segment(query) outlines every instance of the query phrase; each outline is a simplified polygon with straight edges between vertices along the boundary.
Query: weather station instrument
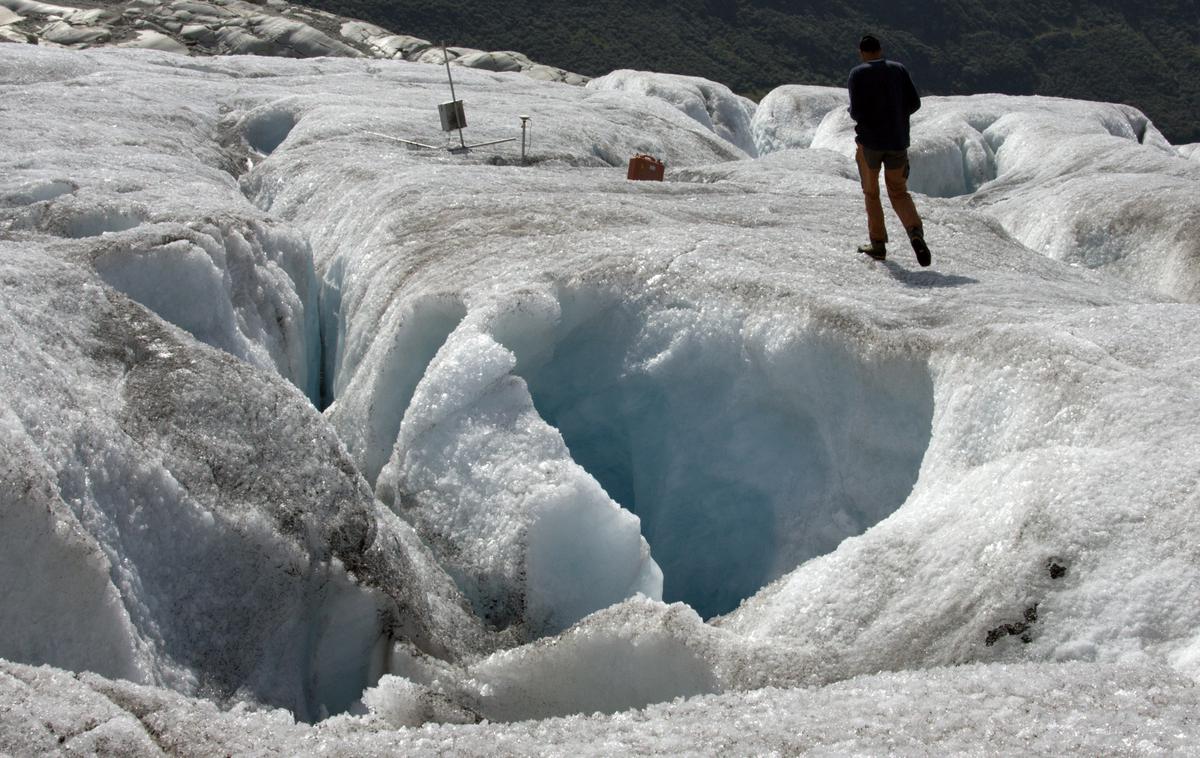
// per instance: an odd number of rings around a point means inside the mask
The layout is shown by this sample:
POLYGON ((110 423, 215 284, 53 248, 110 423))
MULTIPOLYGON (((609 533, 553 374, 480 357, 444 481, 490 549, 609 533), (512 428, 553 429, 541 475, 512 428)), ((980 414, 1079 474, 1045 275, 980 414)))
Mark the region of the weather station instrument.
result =
MULTIPOLYGON (((438 105, 438 110, 442 131, 448 135, 448 143, 440 147, 417 141, 392 136, 376 132, 368 132, 369 134, 407 145, 414 148, 432 150, 445 150, 451 153, 467 153, 474 149, 516 141, 516 137, 493 140, 471 144, 467 144, 463 131, 467 125, 464 101, 457 98, 449 56, 444 42, 441 47, 450 88, 451 100, 438 105), (453 132, 457 132, 457 145, 449 135, 453 132)), ((530 117, 526 115, 520 116, 522 133, 522 163, 525 163, 526 135, 530 117)))

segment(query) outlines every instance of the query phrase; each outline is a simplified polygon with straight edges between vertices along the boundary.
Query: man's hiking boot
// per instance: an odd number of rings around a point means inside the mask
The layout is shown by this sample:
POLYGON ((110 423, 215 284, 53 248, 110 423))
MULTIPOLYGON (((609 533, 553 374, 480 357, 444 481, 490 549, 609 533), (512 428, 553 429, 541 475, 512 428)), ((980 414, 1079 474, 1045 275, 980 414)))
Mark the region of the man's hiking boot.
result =
POLYGON ((881 261, 886 259, 886 243, 874 241, 860 246, 859 245, 858 252, 863 253, 875 260, 881 261))
POLYGON ((910 240, 920 266, 927 267, 931 264, 931 254, 929 249, 923 238, 923 231, 921 227, 916 227, 910 231, 910 240))

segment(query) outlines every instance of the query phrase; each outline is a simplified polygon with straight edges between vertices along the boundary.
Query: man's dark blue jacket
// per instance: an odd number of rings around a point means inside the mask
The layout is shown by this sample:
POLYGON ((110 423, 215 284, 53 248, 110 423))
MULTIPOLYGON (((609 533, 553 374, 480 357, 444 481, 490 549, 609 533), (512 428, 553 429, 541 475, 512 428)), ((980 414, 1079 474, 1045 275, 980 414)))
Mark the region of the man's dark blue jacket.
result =
POLYGON ((920 108, 920 98, 905 67, 900 63, 883 59, 862 63, 851 71, 849 79, 850 115, 856 123, 857 142, 868 148, 878 150, 906 150, 910 143, 909 116, 920 108))

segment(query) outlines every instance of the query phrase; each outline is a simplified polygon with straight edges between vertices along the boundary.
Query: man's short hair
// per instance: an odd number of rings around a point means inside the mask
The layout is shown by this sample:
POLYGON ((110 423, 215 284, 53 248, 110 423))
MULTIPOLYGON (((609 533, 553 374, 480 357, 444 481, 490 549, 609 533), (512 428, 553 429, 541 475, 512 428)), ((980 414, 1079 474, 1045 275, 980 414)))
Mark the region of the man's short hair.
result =
POLYGON ((882 48, 880 41, 875 36, 868 34, 862 37, 859 44, 859 50, 866 53, 872 53, 881 52, 882 48))

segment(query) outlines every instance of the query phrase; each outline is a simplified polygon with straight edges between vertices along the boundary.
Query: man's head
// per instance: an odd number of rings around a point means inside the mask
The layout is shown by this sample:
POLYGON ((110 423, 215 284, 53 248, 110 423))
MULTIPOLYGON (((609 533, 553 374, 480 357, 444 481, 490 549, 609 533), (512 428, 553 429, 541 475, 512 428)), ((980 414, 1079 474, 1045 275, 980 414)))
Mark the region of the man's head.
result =
POLYGON ((882 57, 882 47, 880 41, 874 35, 868 34, 862 37, 859 44, 859 49, 860 57, 864 62, 869 61, 876 60, 882 57))

